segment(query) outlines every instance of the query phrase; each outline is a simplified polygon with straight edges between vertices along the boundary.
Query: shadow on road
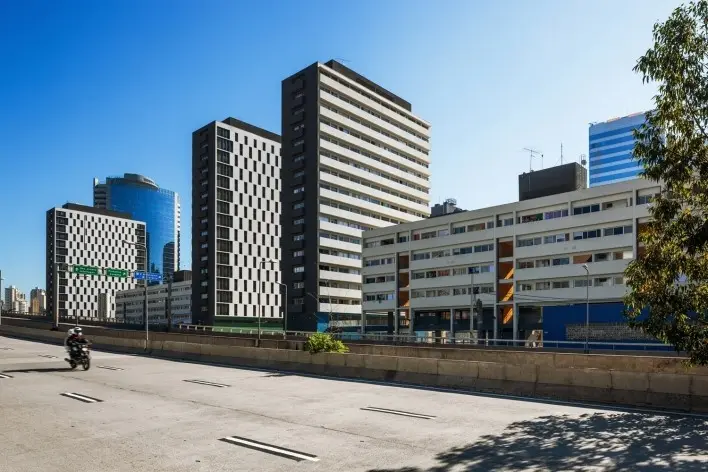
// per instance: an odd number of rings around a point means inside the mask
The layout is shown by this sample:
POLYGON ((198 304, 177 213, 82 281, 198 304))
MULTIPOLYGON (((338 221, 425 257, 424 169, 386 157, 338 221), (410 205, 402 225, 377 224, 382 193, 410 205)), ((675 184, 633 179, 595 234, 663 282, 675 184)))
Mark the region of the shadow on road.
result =
POLYGON ((4 373, 30 373, 53 372, 66 372, 74 370, 70 367, 63 367, 61 368, 46 368, 24 369, 9 370, 1 371, 4 373))
POLYGON ((482 436, 476 442, 438 454, 435 458, 438 464, 430 468, 409 467, 372 470, 368 472, 394 472, 513 471, 529 470, 538 471, 637 470, 653 472, 666 472, 670 471, 695 472, 708 470, 708 419, 680 416, 662 416, 634 413, 595 413, 578 417, 564 416, 547 416, 527 421, 512 423, 500 434, 482 436))

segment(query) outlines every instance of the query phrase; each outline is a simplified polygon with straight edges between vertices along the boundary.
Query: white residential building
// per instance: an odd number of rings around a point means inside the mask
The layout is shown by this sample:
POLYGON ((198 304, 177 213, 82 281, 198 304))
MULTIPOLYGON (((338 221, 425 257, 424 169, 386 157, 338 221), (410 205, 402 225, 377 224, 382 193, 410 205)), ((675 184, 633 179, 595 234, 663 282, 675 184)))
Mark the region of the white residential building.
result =
POLYGON ((637 245, 637 230, 649 219, 647 204, 661 190, 656 183, 644 178, 476 210, 457 213, 400 225, 364 232, 363 312, 382 315, 394 322, 390 329, 400 333, 419 331, 449 331, 452 317, 455 331, 476 331, 489 338, 527 339, 532 332, 540 329, 541 307, 552 305, 584 304, 588 295, 591 303, 620 302, 626 291, 623 273, 628 264, 643 249, 637 245), (470 307, 479 298, 483 303, 483 316, 470 316, 470 307))
POLYGON ((115 307, 112 300, 116 292, 133 288, 138 284, 129 275, 145 266, 145 251, 131 243, 145 244, 145 223, 131 219, 131 215, 103 209, 69 203, 63 206, 48 210, 46 216, 47 235, 46 256, 47 310, 62 316, 109 319, 114 317, 115 307), (113 277, 106 274, 106 269, 118 269, 127 271, 129 277, 113 277), (85 267, 89 267, 89 273, 76 272, 85 267))
POLYGON ((281 293, 280 240, 281 236, 280 205, 281 175, 280 136, 231 117, 206 125, 193 133, 192 236, 192 305, 194 309, 194 322, 206 325, 230 325, 254 322, 260 312, 265 320, 281 318, 281 293))
POLYGON ((412 112, 411 104, 336 61, 315 63, 282 81, 283 195, 283 276, 289 292, 289 312, 293 329, 313 329, 316 321, 331 313, 338 319, 359 319, 361 312, 361 231, 420 220, 430 215, 430 125, 412 112))
POLYGON ((10 286, 5 288, 5 302, 3 308, 4 310, 19 313, 24 313, 28 312, 28 306, 25 293, 20 291, 16 286, 10 286))
MULTIPOLYGON (((189 280, 170 284, 153 285, 148 287, 148 308, 150 324, 166 324, 170 312, 172 325, 183 323, 187 324, 191 323, 192 315, 191 309, 192 281, 189 280)), ((116 317, 118 321, 135 324, 144 324, 144 287, 116 293, 116 317)))

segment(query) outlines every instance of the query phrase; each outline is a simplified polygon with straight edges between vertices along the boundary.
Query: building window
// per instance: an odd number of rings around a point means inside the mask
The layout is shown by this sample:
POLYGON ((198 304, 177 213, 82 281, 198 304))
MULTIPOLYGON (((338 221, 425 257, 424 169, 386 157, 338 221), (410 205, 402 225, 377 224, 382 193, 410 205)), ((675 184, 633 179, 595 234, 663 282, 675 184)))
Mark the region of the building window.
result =
POLYGON ((301 241, 305 239, 305 235, 303 234, 298 234, 293 236, 293 241, 301 241))
POLYGON ((296 194, 304 192, 305 190, 304 186, 300 186, 302 187, 298 187, 294 189, 293 188, 293 193, 296 194))
POLYGON ((299 282, 297 282, 293 283, 293 289, 302 289, 305 287, 305 283, 301 281, 299 282))
POLYGON ((296 297, 298 298, 293 298, 293 305, 303 305, 304 303, 304 298, 302 297, 296 297))
POLYGON ((304 218, 300 218, 293 221, 293 225, 295 225, 304 224, 305 220, 304 218))
POLYGON ((296 266, 293 268, 293 272, 296 273, 303 273, 305 270, 304 266, 296 266))
POLYGON ((300 257, 304 256, 304 250, 298 250, 293 252, 293 257, 300 257))

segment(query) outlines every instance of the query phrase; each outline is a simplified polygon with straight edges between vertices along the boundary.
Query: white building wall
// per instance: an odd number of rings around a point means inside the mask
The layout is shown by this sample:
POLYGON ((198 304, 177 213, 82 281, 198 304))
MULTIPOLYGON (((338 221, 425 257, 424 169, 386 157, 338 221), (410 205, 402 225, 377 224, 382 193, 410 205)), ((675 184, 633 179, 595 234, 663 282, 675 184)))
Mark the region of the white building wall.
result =
MULTIPOLYGON (((57 299, 60 316, 95 318, 114 318, 116 309, 111 302, 116 292, 133 288, 136 284, 132 277, 124 278, 107 277, 104 271, 108 268, 128 270, 130 274, 136 270, 143 269, 138 267, 138 248, 127 243, 144 243, 144 237, 138 238, 138 228, 144 231, 145 223, 125 218, 74 209, 54 208, 54 216, 53 239, 56 251, 53 256, 60 270, 58 270, 59 284, 54 284, 58 291, 57 299), (79 275, 72 272, 72 268, 78 265, 99 267, 99 276, 79 275)), ((52 268, 47 267, 53 277, 52 268)))
POLYGON ((582 265, 587 264, 590 282, 589 299, 595 302, 621 300, 626 290, 623 277, 624 270, 637 254, 637 223, 648 219, 647 199, 659 192, 659 184, 642 179, 605 185, 573 192, 444 216, 365 232, 363 236, 363 310, 372 311, 468 310, 472 301, 469 291, 455 296, 454 292, 469 288, 472 281, 469 270, 474 267, 474 285, 483 291, 478 296, 487 307, 494 306, 494 314, 509 306, 514 312, 513 325, 516 333, 518 307, 585 302, 588 275, 582 265), (399 290, 393 281, 400 279, 402 273, 409 277, 409 285, 399 290), (500 244, 513 244, 512 254, 502 258, 500 244), (409 268, 399 268, 397 264, 401 255, 410 257, 409 268), (508 287, 514 287, 507 301, 504 296, 508 287), (409 303, 398 302, 407 298, 409 303))
POLYGON ((216 260, 209 262, 209 271, 216 274, 216 287, 209 287, 215 301, 212 309, 215 316, 244 317, 256 318, 260 307, 264 318, 282 318, 281 299, 280 236, 281 145, 279 141, 269 139, 224 122, 217 122, 217 140, 216 189, 209 189, 209 207, 215 209, 214 221, 208 225, 217 233, 209 238, 216 246, 216 260), (227 139, 233 143, 231 152, 219 143, 219 139, 227 139), (220 179, 226 186, 219 186, 220 179), (261 264, 263 260, 274 262, 261 264), (262 288, 257 287, 260 279, 262 288))
POLYGON ((362 230, 384 227, 404 222, 411 222, 429 216, 430 126, 407 110, 375 94, 344 75, 320 63, 319 68, 319 203, 319 255, 318 311, 353 315, 357 317, 361 314, 362 276, 370 268, 362 267, 361 240, 362 230))
MULTIPOLYGON (((171 285, 171 304, 167 303, 170 289, 168 284, 148 286, 148 308, 150 324, 167 324, 168 310, 171 310, 172 324, 188 324, 192 322, 191 307, 192 282, 190 281, 176 282, 171 285)), ((144 287, 132 290, 117 292, 116 297, 116 317, 118 321, 134 324, 144 323, 144 287)))

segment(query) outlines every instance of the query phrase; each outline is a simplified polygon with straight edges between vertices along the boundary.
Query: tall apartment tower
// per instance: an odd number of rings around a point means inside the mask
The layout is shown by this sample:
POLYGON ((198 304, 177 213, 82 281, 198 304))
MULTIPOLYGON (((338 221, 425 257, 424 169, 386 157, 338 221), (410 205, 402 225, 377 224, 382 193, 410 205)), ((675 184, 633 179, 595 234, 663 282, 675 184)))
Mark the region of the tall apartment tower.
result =
POLYGON ((288 288, 289 328, 311 330, 331 319, 342 320, 358 320, 361 315, 361 275, 362 231, 427 218, 430 214, 429 202, 430 125, 412 113, 411 104, 336 61, 315 63, 282 81, 283 231, 283 279, 288 288))
POLYGON ((145 222, 133 220, 130 214, 69 203, 60 207, 49 209, 46 214, 46 278, 47 310, 54 315, 74 317, 111 318, 115 317, 115 307, 113 302, 116 292, 135 288, 138 283, 130 276, 126 278, 109 276, 104 269, 122 269, 131 272, 144 269, 145 251, 132 244, 146 244, 145 222), (97 275, 81 275, 74 273, 74 266, 98 267, 97 275))
POLYGON ((642 112, 619 118, 615 118, 601 123, 592 123, 589 128, 589 177, 590 187, 620 182, 637 178, 642 168, 641 164, 634 158, 633 152, 635 141, 633 133, 646 122, 646 113, 642 112))
POLYGON ((281 310, 280 224, 281 158, 280 136, 231 117, 220 121, 211 122, 193 133, 192 224, 192 304, 193 322, 205 325, 237 326, 241 324, 253 324, 261 306, 261 316, 267 321, 282 317, 281 310))

